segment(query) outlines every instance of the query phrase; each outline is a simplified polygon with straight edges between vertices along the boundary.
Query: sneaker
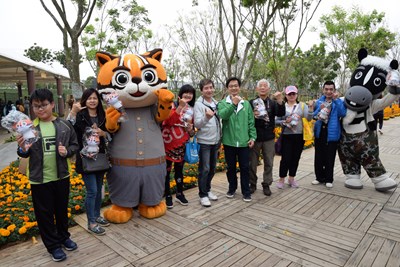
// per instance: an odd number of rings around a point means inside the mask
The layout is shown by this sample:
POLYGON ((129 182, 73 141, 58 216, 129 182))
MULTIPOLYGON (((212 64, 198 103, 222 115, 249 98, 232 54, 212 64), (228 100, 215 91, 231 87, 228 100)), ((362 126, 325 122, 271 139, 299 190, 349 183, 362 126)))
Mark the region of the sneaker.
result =
POLYGON ((209 200, 216 201, 218 200, 218 198, 215 194, 210 191, 209 190, 208 195, 209 200))
POLYGON ((378 130, 381 135, 383 134, 383 131, 380 129, 378 130))
POLYGON ((60 248, 57 248, 55 249, 51 252, 52 258, 53 261, 58 262, 65 260, 67 257, 67 256, 64 251, 60 248))
POLYGON ((105 218, 100 216, 100 218, 99 216, 96 220, 96 224, 97 223, 101 226, 106 227, 110 225, 110 224, 105 218))
POLYGON ((263 191, 264 195, 269 196, 271 195, 271 191, 269 186, 267 185, 263 187, 263 191))
POLYGON ((317 185, 321 183, 317 180, 315 180, 310 183, 313 185, 317 185))
POLYGON ((251 202, 252 200, 251 196, 244 196, 243 199, 243 201, 247 202, 251 202))
POLYGON ((168 209, 172 209, 173 207, 173 202, 172 197, 173 196, 169 195, 167 196, 166 197, 166 206, 168 209))
POLYGON ((76 243, 69 238, 68 239, 64 241, 63 245, 67 251, 72 251, 77 249, 78 247, 76 243))
POLYGON ((278 181, 276 187, 279 189, 283 189, 284 185, 284 182, 282 182, 278 181))
POLYGON ((200 202, 202 206, 206 207, 210 207, 211 205, 211 203, 208 197, 202 197, 201 199, 200 197, 200 202))
POLYGON ((176 195, 176 202, 180 203, 181 205, 186 206, 188 205, 188 201, 183 194, 179 194, 181 195, 176 195))
POLYGON ((293 188, 298 188, 299 186, 297 181, 295 180, 291 181, 289 181, 289 185, 293 188))
POLYGON ((93 227, 90 227, 89 225, 88 229, 90 232, 96 235, 104 235, 105 233, 105 229, 104 229, 98 225, 97 225, 93 227))
POLYGON ((331 183, 327 183, 325 184, 327 188, 332 188, 333 186, 333 184, 331 183))
POLYGON ((226 194, 226 197, 229 198, 233 198, 235 194, 235 192, 228 191, 226 194))

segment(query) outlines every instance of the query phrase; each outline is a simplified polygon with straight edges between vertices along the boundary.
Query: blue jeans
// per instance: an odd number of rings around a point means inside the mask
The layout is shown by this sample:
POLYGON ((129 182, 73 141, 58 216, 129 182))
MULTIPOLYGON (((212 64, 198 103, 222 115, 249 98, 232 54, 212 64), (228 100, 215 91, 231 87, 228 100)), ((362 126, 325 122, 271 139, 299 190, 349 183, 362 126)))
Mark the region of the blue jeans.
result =
POLYGON ((208 196, 208 193, 211 189, 211 181, 214 176, 216 168, 217 157, 220 144, 211 145, 205 144, 200 144, 199 159, 199 169, 198 180, 199 196, 200 198, 208 196))
POLYGON ((229 192, 234 193, 237 188, 236 163, 238 160, 240 171, 240 179, 241 189, 243 197, 250 197, 249 174, 249 154, 250 152, 249 147, 235 147, 224 145, 225 159, 227 166, 227 177, 229 185, 229 192))
POLYGON ((96 219, 100 216, 100 211, 102 200, 101 195, 103 182, 104 172, 100 173, 83 174, 83 179, 85 184, 86 190, 86 194, 85 205, 87 216, 88 221, 88 225, 96 223, 96 219))

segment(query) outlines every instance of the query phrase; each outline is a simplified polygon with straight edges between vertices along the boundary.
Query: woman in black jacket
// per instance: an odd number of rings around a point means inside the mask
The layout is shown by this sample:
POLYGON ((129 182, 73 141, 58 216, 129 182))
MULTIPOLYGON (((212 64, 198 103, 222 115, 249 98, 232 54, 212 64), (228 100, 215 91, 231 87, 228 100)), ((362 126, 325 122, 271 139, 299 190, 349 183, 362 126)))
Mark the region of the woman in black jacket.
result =
POLYGON ((101 171, 88 173, 83 170, 82 163, 82 156, 80 153, 84 147, 83 140, 87 126, 93 128, 98 134, 100 138, 99 153, 106 153, 106 144, 107 132, 105 126, 105 114, 100 95, 96 89, 90 88, 85 90, 79 103, 74 103, 68 118, 74 126, 77 136, 80 148, 76 158, 76 171, 82 175, 86 188, 87 193, 86 194, 85 205, 88 221, 88 230, 93 233, 99 235, 105 234, 105 230, 100 226, 107 226, 110 224, 107 220, 100 216, 100 211, 102 200, 101 195, 103 182, 105 171, 101 171))

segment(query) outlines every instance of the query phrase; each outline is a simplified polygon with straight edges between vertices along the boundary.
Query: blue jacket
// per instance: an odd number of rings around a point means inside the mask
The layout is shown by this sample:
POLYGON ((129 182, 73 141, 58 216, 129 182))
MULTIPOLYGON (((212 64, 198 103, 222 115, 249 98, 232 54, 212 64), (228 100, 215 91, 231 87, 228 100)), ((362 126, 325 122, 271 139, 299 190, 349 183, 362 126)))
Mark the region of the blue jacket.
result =
MULTIPOLYGON (((342 100, 338 99, 332 100, 332 106, 329 118, 327 131, 327 142, 339 141, 341 133, 341 124, 340 119, 346 115, 347 110, 342 100)), ((315 106, 314 110, 313 117, 316 118, 320 110, 321 104, 325 102, 326 97, 323 96, 317 100, 315 106)), ((323 122, 317 119, 314 126, 314 134, 315 138, 319 138, 321 129, 323 122)))

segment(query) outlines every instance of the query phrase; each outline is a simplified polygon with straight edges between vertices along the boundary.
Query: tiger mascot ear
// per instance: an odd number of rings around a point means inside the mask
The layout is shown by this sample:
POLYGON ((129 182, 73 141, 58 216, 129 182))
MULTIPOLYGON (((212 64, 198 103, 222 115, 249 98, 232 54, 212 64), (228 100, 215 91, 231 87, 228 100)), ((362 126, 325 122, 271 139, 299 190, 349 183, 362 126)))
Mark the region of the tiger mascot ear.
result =
POLYGON ((97 52, 96 55, 96 59, 98 63, 99 67, 101 67, 106 63, 118 57, 106 52, 97 52))
POLYGON ((158 49, 154 49, 143 54, 142 56, 147 57, 153 58, 154 59, 160 62, 161 62, 162 56, 162 49, 156 48, 158 49))

